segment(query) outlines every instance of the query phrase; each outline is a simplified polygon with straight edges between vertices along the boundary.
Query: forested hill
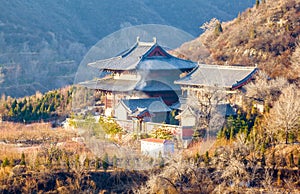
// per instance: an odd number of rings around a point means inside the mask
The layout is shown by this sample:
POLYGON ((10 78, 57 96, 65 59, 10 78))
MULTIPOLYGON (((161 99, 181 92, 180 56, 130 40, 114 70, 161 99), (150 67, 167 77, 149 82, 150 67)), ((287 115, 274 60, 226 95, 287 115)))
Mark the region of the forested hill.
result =
POLYGON ((190 33, 196 36, 202 32, 199 26, 214 17, 218 18, 223 21, 229 20, 237 16, 239 12, 254 4, 255 0, 218 0, 214 1, 200 0, 159 0, 155 1, 145 0, 117 0, 113 1, 109 0, 91 0, 87 1, 77 0, 47 0, 43 1, 39 0, 0 0, 0 93, 13 96, 21 96, 33 94, 38 90, 42 92, 61 87, 64 85, 72 83, 79 63, 89 48, 106 35, 127 26, 143 24, 164 24, 174 26, 190 33))
POLYGON ((203 26, 207 31, 196 39, 183 45, 179 50, 184 55, 191 59, 206 63, 211 63, 224 65, 228 64, 257 65, 261 69, 265 71, 272 77, 281 76, 291 79, 296 79, 300 77, 300 69, 299 65, 300 57, 300 0, 276 0, 274 1, 269 0, 265 1, 257 1, 257 4, 243 12, 234 20, 224 23, 214 20, 203 26))

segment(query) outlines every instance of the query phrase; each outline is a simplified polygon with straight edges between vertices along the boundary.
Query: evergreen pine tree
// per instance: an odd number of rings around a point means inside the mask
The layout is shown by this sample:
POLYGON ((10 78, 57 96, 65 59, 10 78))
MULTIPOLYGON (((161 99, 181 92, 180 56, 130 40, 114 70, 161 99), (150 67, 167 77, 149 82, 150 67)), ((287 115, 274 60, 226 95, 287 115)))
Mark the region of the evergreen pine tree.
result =
POLYGON ((89 158, 87 156, 84 162, 84 165, 86 170, 89 170, 90 162, 89 158))
POLYGON ((67 154, 65 157, 65 161, 67 169, 67 172, 69 172, 71 167, 70 160, 69 161, 69 157, 67 154))
POLYGON ((22 103, 24 104, 22 105, 27 105, 27 99, 25 97, 22 103))
POLYGON ((234 127, 231 127, 230 131, 230 135, 229 140, 232 141, 233 141, 234 137, 234 127))
POLYGON ((221 23, 218 21, 216 24, 214 31, 215 35, 218 35, 216 36, 220 35, 221 32, 222 34, 223 30, 221 23))
POLYGON ((100 169, 100 161, 99 157, 97 157, 95 163, 95 168, 96 170, 100 169))
POLYGON ((291 153, 289 157, 289 166, 292 168, 295 166, 293 153, 291 153))
POLYGON ((17 104, 14 110, 14 114, 16 115, 20 115, 21 111, 21 109, 19 105, 20 104, 17 104))
POLYGON ((194 158, 194 162, 197 164, 199 161, 200 156, 198 152, 197 152, 194 158))
POLYGON ((210 160, 208 151, 205 152, 204 162, 207 167, 209 164, 209 162, 210 160))
POLYGON ((260 0, 256 0, 256 8, 258 8, 260 3, 260 0))
POLYGON ((7 166, 9 166, 10 163, 7 157, 3 160, 2 166, 3 168, 7 166))
POLYGON ((22 152, 21 158, 20 165, 26 165, 25 156, 24 152, 22 152))
POLYGON ((107 172, 107 170, 109 166, 109 162, 108 155, 109 154, 105 153, 102 159, 102 166, 105 172, 106 170, 107 172))
POLYGON ((16 108, 17 104, 17 100, 15 99, 14 99, 11 105, 11 108, 14 110, 16 108))

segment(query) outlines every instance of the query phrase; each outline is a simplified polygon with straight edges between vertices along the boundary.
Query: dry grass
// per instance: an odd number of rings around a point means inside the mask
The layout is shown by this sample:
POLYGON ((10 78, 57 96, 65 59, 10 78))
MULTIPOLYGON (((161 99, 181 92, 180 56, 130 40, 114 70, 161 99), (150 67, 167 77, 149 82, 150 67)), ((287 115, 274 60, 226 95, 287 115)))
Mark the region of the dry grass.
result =
POLYGON ((65 141, 75 136, 75 133, 61 128, 57 128, 53 129, 49 123, 38 123, 27 125, 15 123, 3 122, 4 123, 0 123, 0 141, 4 141, 8 143, 16 143, 27 140, 36 141, 41 141, 45 142, 54 141, 58 142, 59 141, 65 141))
POLYGON ((27 161, 28 162, 33 164, 38 156, 55 146, 57 149, 62 150, 67 153, 79 154, 86 153, 89 155, 90 153, 84 144, 72 141, 72 137, 78 136, 75 132, 61 128, 51 128, 51 125, 48 123, 38 123, 27 125, 15 123, 4 122, 0 124, 0 160, 4 160, 5 158, 18 160, 21 158, 21 154, 25 153, 27 161))

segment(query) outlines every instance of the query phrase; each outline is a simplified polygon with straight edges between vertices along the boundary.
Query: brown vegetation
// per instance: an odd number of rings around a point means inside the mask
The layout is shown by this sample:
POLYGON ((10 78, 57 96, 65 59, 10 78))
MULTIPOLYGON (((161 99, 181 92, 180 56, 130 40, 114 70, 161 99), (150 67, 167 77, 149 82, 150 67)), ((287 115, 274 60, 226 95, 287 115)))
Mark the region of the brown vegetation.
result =
POLYGON ((84 192, 93 193, 97 193, 101 191, 118 192, 131 190, 142 182, 147 180, 146 172, 141 171, 115 170, 110 170, 111 163, 107 160, 106 162, 107 166, 102 165, 103 162, 90 151, 84 143, 72 141, 72 138, 77 136, 76 132, 60 128, 51 128, 51 125, 47 123, 39 123, 28 125, 4 122, 0 124, 1 143, 0 146, 0 193, 36 193, 40 192, 61 193, 79 193, 84 192))
POLYGON ((245 107, 239 111, 237 118, 227 118, 226 127, 219 132, 218 138, 215 144, 206 141, 197 143, 170 160, 160 158, 156 160, 138 155, 132 155, 135 151, 122 148, 118 150, 124 152, 122 157, 116 155, 115 150, 110 150, 109 154, 103 152, 105 144, 109 144, 108 148, 115 143, 101 142, 101 136, 97 135, 101 131, 95 120, 87 116, 81 127, 86 126, 90 130, 85 132, 92 136, 85 135, 86 143, 73 141, 72 138, 78 136, 74 131, 58 128, 52 128, 50 124, 40 123, 27 125, 7 122, 0 123, 1 142, 0 149, 0 192, 19 193, 17 192, 30 193, 44 192, 53 193, 78 193, 85 192, 94 193, 103 192, 170 193, 199 193, 262 192, 283 192, 298 193, 300 188, 299 176, 300 160, 299 108, 298 103, 299 87, 294 84, 289 84, 283 78, 270 80, 260 74, 258 79, 247 88, 249 100, 245 102, 245 107), (253 105, 258 98, 271 106, 262 113, 258 112, 253 105), (285 128, 286 119, 290 119, 294 122, 285 128), (145 170, 146 166, 151 170, 145 170))
POLYGON ((222 31, 216 32, 218 21, 214 19, 209 23, 204 24, 205 33, 195 40, 182 46, 178 52, 187 56, 193 60, 205 63, 224 64, 230 64, 253 65, 258 64, 258 67, 266 72, 273 77, 278 76, 283 76, 289 79, 299 79, 299 47, 300 27, 300 4, 299 0, 277 0, 275 1, 267 1, 247 10, 241 14, 233 21, 222 23, 222 31))
POLYGON ((257 74, 257 80, 246 87, 248 100, 244 101, 244 107, 239 110, 236 118, 228 117, 224 127, 218 134, 217 142, 213 145, 209 142, 204 141, 195 143, 188 149, 183 151, 178 157, 166 162, 165 166, 161 171, 156 174, 152 174, 146 184, 141 187, 137 192, 148 193, 256 193, 258 192, 299 193, 300 189, 299 175, 300 165, 300 151, 299 147, 300 137, 299 88, 296 84, 288 84, 287 80, 280 78, 271 80, 266 78, 263 73, 257 74), (259 113, 255 107, 257 100, 264 102, 265 108, 264 112, 259 113), (203 151, 204 148, 209 151, 203 151))

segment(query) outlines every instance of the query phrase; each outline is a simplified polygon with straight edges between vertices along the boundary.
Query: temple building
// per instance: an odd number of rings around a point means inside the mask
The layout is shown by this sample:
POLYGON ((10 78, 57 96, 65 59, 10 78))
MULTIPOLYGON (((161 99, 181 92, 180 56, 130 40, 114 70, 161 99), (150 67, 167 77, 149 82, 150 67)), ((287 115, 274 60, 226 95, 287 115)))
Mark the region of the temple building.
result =
MULTIPOLYGON (((195 62, 185 60, 175 57, 170 54, 161 46, 157 42, 155 37, 152 42, 141 42, 138 37, 136 43, 129 49, 125 51, 118 56, 103 60, 101 60, 88 64, 90 66, 99 69, 99 78, 79 84, 83 86, 95 90, 97 94, 96 105, 99 105, 100 112, 104 112, 106 116, 115 116, 124 118, 131 114, 136 113, 136 111, 147 107, 144 105, 140 105, 140 107, 135 107, 136 110, 129 110, 130 104, 137 102, 129 99, 139 99, 156 98, 156 102, 164 103, 166 105, 160 105, 164 111, 171 111, 164 106, 171 106, 177 103, 181 92, 180 86, 175 84, 174 81, 179 79, 182 74, 192 71, 197 65, 195 62), (120 114, 115 114, 115 108, 122 108, 122 107, 126 109, 128 113, 120 114), (157 100, 158 97, 162 100, 157 100)), ((140 104, 144 100, 139 100, 140 104)), ((150 115, 156 115, 151 113, 150 115)))
POLYGON ((242 93, 243 93, 243 86, 253 79, 254 74, 258 71, 257 67, 231 66, 210 65, 202 64, 198 64, 197 68, 184 77, 174 82, 181 86, 182 93, 179 97, 179 102, 177 106, 182 112, 176 117, 179 119, 182 126, 194 126, 196 123, 196 114, 197 110, 191 106, 191 97, 193 102, 194 102, 193 98, 200 101, 207 106, 209 106, 209 103, 213 103, 210 98, 219 98, 215 95, 222 95, 218 101, 214 104, 218 112, 226 117, 232 115, 236 114, 232 106, 242 106, 243 101, 244 101, 242 93))
POLYGON ((158 44, 155 38, 150 42, 141 42, 138 37, 136 43, 130 48, 117 56, 107 59, 97 61, 87 64, 99 70, 99 77, 93 80, 81 83, 81 85, 95 91, 95 104, 99 112, 107 116, 112 116, 121 121, 133 121, 138 122, 142 130, 142 122, 165 123, 170 123, 171 117, 173 122, 174 112, 170 114, 172 110, 178 110, 179 115, 175 116, 180 121, 180 125, 194 128, 198 118, 200 110, 192 106, 188 103, 188 99, 193 102, 199 101, 205 104, 209 96, 207 91, 214 89, 222 90, 225 94, 215 107, 218 112, 227 116, 236 114, 233 106, 242 106, 243 101, 242 96, 243 89, 242 86, 252 80, 254 75, 257 71, 257 67, 227 66, 199 64, 191 61, 178 58, 168 53, 167 50, 158 44))

